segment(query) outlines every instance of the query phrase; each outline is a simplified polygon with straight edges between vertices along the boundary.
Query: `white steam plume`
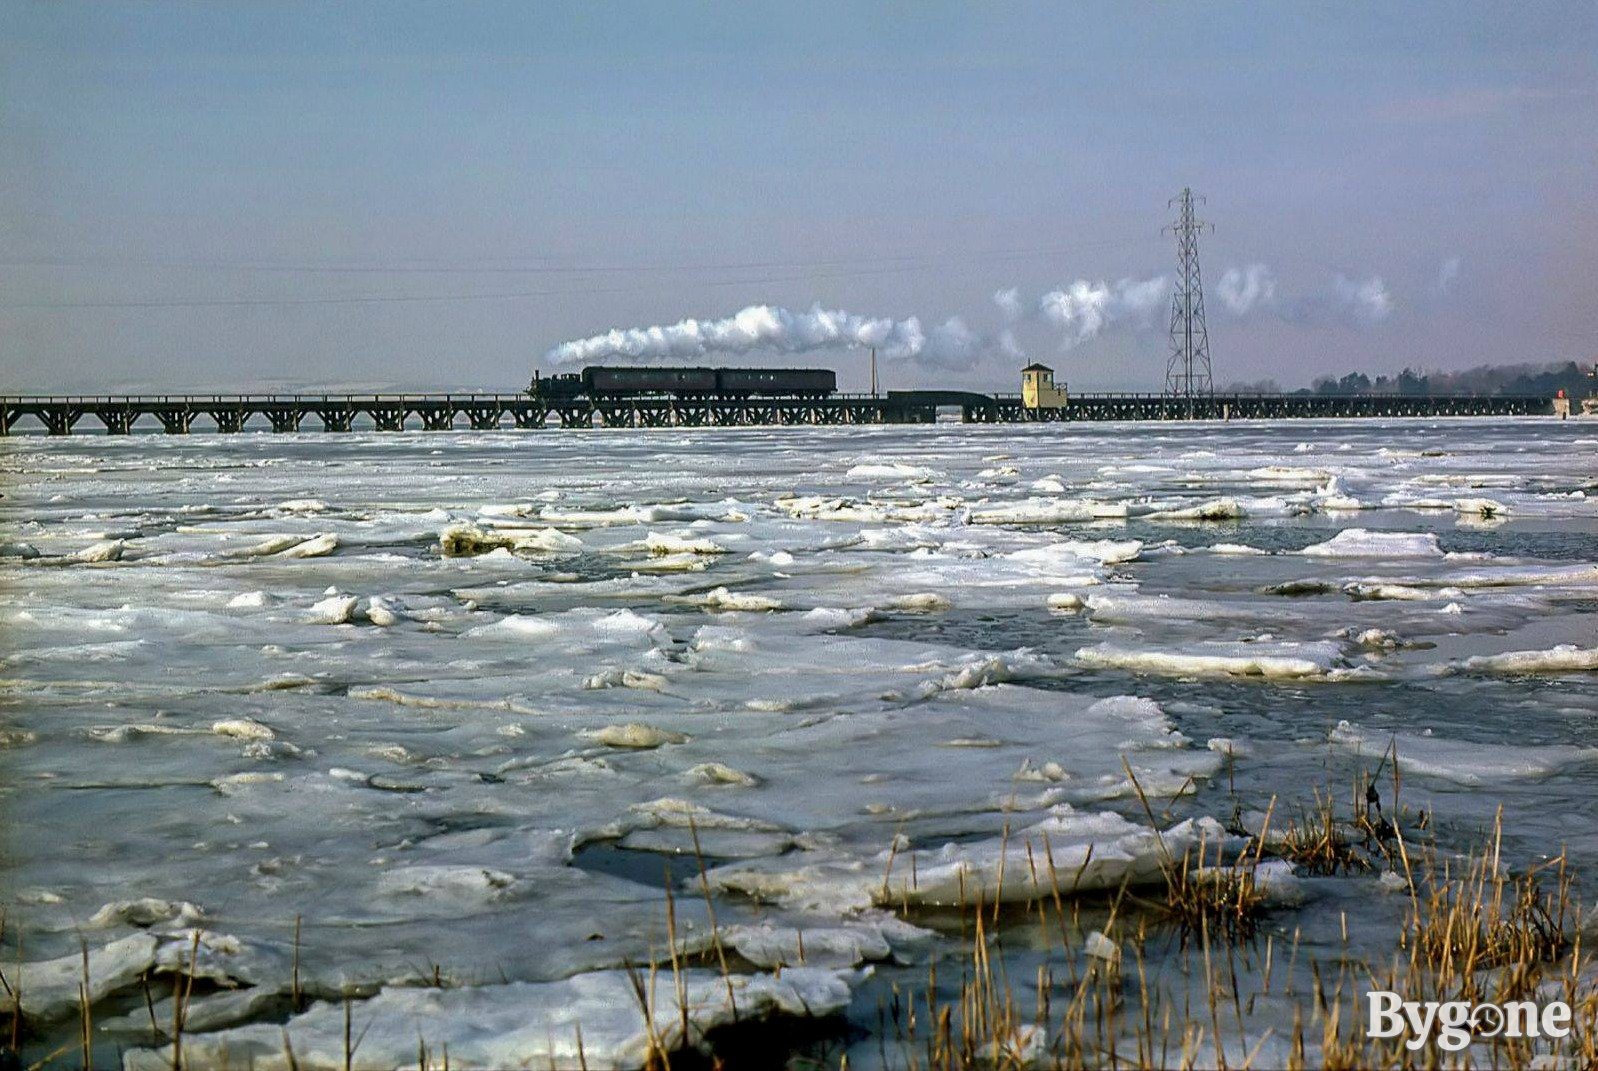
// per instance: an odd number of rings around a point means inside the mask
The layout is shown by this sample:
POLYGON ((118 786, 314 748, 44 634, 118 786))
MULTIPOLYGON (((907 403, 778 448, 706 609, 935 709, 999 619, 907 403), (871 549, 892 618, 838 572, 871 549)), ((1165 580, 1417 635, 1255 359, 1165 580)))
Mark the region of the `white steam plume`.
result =
POLYGON ((1345 307, 1352 312, 1357 319, 1369 323, 1374 323, 1384 320, 1392 310, 1393 303, 1391 295, 1380 276, 1373 276, 1365 280, 1352 280, 1338 273, 1334 280, 1334 286, 1338 297, 1345 307))
POLYGON ((934 368, 957 369, 968 367, 986 353, 997 352, 1009 357, 1021 356, 1020 347, 1009 330, 994 337, 975 330, 957 315, 926 331, 916 316, 900 320, 861 316, 816 305, 807 312, 794 312, 778 306, 750 306, 731 316, 713 321, 684 320, 672 325, 612 330, 606 333, 559 344, 548 351, 545 359, 554 364, 600 363, 612 358, 644 362, 753 354, 797 355, 814 351, 876 347, 883 360, 911 360, 934 368))
POLYGON ((1007 322, 1013 322, 1020 319, 1023 314, 1023 310, 1018 288, 1010 287, 997 290, 993 296, 994 303, 998 306, 1007 322))
MULTIPOLYGON (((555 365, 602 363, 609 360, 647 362, 755 355, 789 356, 815 352, 875 347, 885 361, 913 361, 940 369, 962 369, 993 353, 1009 360, 1026 356, 1012 329, 1028 323, 1045 323, 1061 332, 1061 347, 1066 350, 1115 328, 1148 329, 1172 290, 1169 277, 1161 275, 1146 279, 1122 278, 1113 283, 1080 279, 1028 302, 1014 286, 995 291, 992 298, 1007 326, 993 334, 973 328, 958 315, 926 330, 918 318, 869 317, 816 305, 804 312, 771 305, 751 305, 726 318, 705 321, 686 319, 667 325, 622 329, 561 343, 547 351, 544 359, 555 365)), ((1368 325, 1384 321, 1393 310, 1393 298, 1379 275, 1359 281, 1336 275, 1331 292, 1278 300, 1276 280, 1267 265, 1255 263, 1226 270, 1215 290, 1224 307, 1235 316, 1266 314, 1305 325, 1353 321, 1368 325)))
POLYGON ((601 335, 561 343, 548 351, 545 359, 554 364, 595 363, 617 358, 644 362, 705 357, 712 354, 740 355, 752 353, 797 354, 826 349, 876 347, 885 359, 905 359, 921 355, 928 341, 916 316, 901 320, 860 316, 840 310, 827 310, 817 304, 805 313, 767 305, 750 306, 726 318, 709 321, 686 319, 672 325, 612 330, 601 335))
POLYGON ((1243 268, 1231 267, 1221 277, 1217 286, 1217 293, 1224 307, 1233 315, 1244 316, 1254 310, 1256 306, 1268 305, 1274 300, 1276 292, 1276 281, 1269 267, 1260 263, 1252 263, 1243 268))
POLYGON ((916 355, 922 363, 933 367, 954 369, 968 366, 984 351, 992 348, 991 343, 968 326, 962 318, 956 316, 950 318, 941 325, 932 329, 922 351, 916 355))
POLYGON ((1461 268, 1461 258, 1457 256, 1444 260, 1440 266, 1436 286, 1439 293, 1448 294, 1459 275, 1461 268))
POLYGON ((1122 279, 1113 284, 1080 280, 1045 294, 1039 299, 1038 310, 1043 319, 1063 331, 1062 346, 1068 348, 1098 335, 1109 326, 1125 320, 1148 321, 1153 312, 1163 304, 1169 289, 1169 281, 1164 275, 1144 280, 1122 279))
POLYGON ((985 355, 996 353, 1010 360, 1025 360, 1026 356, 1013 333, 1009 329, 1002 330, 995 336, 973 329, 960 316, 954 316, 928 331, 925 346, 912 357, 919 363, 928 367, 949 370, 961 370, 969 367, 985 355))

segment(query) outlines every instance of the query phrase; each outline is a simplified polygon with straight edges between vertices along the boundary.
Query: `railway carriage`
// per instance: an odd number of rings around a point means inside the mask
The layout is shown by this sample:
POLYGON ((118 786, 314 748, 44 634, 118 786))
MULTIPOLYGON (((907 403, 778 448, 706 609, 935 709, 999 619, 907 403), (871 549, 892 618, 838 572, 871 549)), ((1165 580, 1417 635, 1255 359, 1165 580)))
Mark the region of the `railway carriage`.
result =
POLYGON ((836 391, 836 372, 824 369, 743 368, 722 368, 717 370, 719 394, 724 397, 776 396, 825 397, 836 391))
POLYGON ((836 373, 830 369, 666 367, 654 366, 588 366, 580 372, 543 377, 536 374, 528 390, 533 395, 553 401, 586 397, 594 400, 658 396, 692 399, 743 399, 753 397, 790 397, 825 398, 836 392, 836 373))

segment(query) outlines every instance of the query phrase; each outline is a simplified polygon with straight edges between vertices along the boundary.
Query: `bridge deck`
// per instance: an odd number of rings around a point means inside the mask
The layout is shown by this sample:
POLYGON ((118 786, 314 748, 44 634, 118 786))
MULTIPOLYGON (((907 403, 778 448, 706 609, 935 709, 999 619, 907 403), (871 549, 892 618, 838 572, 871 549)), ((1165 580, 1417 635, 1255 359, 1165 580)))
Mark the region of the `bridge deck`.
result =
POLYGON ((1551 399, 1529 396, 1351 396, 1235 394, 1190 400, 1155 394, 1087 394, 1074 396, 1060 409, 1028 409, 1017 395, 990 395, 960 391, 893 391, 884 396, 836 395, 825 398, 684 399, 657 397, 622 400, 543 400, 523 393, 401 394, 124 395, 0 396, 0 436, 38 429, 53 435, 68 435, 88 416, 110 434, 131 433, 140 424, 175 434, 209 430, 228 434, 256 427, 285 433, 319 425, 324 431, 350 431, 361 425, 381 431, 520 428, 675 427, 932 423, 939 408, 958 408, 967 423, 1019 423, 1067 421, 1539 415, 1553 412, 1551 399))

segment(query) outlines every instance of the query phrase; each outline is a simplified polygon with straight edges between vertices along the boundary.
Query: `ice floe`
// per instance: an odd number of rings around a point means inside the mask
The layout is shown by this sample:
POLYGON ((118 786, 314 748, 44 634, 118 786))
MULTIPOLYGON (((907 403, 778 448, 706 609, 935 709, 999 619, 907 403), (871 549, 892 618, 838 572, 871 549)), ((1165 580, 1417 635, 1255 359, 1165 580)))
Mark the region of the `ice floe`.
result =
POLYGON ((1358 528, 1342 530, 1330 540, 1304 548, 1301 553, 1307 556, 1320 557, 1440 558, 1443 552, 1434 533, 1414 533, 1375 531, 1358 528))
POLYGON ((1598 648, 1585 648, 1572 644, 1561 644, 1549 649, 1505 652, 1489 655, 1473 656, 1460 663, 1458 668, 1466 672, 1514 674, 1549 673, 1562 673, 1584 671, 1598 671, 1598 648))
POLYGON ((1590 765, 1598 761, 1598 748, 1519 746, 1500 742, 1489 746, 1423 734, 1370 732, 1344 719, 1329 733, 1332 743, 1362 757, 1378 761, 1396 756, 1397 765, 1408 771, 1472 787, 1494 781, 1542 778, 1574 765, 1590 765))
POLYGON ((1128 517, 1128 508, 1125 504, 1095 501, 1049 498, 1036 498, 1008 505, 976 508, 969 511, 968 520, 974 524, 1040 524, 1080 522, 1128 517))
MULTIPOLYGON (((817 968, 789 967, 779 974, 722 975, 707 970, 685 970, 676 975, 634 974, 621 970, 584 973, 562 981, 445 988, 387 988, 350 1009, 361 1041, 348 1065, 345 1010, 340 1002, 321 1002, 283 1024, 251 1025, 183 1038, 183 1059, 196 1066, 248 1065, 261 1071, 352 1067, 356 1071, 378 1071, 414 1064, 419 1051, 447 1055, 452 1067, 481 1070, 514 1067, 578 1067, 623 1069, 644 1067, 653 1051, 703 1047, 707 1032, 732 1021, 756 1021, 781 1016, 824 1017, 842 1010, 851 996, 851 974, 817 968)), ((124 1071, 157 1071, 172 1066, 171 1050, 139 1049, 125 1055, 124 1071)))
POLYGON ((333 553, 341 545, 337 534, 327 533, 300 540, 277 552, 278 557, 293 559, 302 559, 324 557, 333 553))
POLYGON ((942 905, 1025 901, 1162 880, 1162 865, 1203 840, 1213 845, 1226 842, 1225 830, 1210 819, 1188 820, 1158 831, 1111 812, 1086 812, 1057 803, 1043 819, 994 838, 945 844, 936 848, 900 850, 893 846, 866 858, 846 857, 824 851, 714 868, 704 878, 714 888, 775 901, 804 910, 856 913, 877 905, 942 905))
POLYGON ((1108 643, 1078 649, 1074 657, 1081 665, 1098 668, 1116 668, 1161 675, 1180 676, 1212 674, 1282 678, 1315 677, 1325 675, 1342 660, 1339 644, 1328 642, 1267 642, 1245 643, 1206 641, 1175 650, 1160 648, 1134 648, 1108 643))
POLYGON ((689 739, 686 734, 665 730, 642 723, 637 722, 605 726, 599 729, 587 731, 583 734, 586 738, 609 747, 636 749, 647 749, 659 747, 666 744, 682 744, 689 739))
POLYGON ((466 522, 456 522, 443 529, 439 535, 440 552, 446 557, 467 557, 486 554, 499 550, 530 554, 566 554, 582 552, 584 545, 579 538, 550 527, 528 530, 516 528, 486 530, 466 522))
POLYGON ((133 984, 156 963, 156 953, 160 943, 156 935, 135 933, 103 945, 49 960, 11 964, 5 973, 14 992, 19 992, 22 1012, 31 1018, 49 1020, 76 1013, 80 1006, 80 989, 87 975, 89 1000, 96 1001, 133 984))
POLYGON ((312 605, 309 610, 306 620, 310 623, 332 625, 349 623, 359 601, 358 596, 337 593, 328 596, 312 605))
POLYGON ((865 463, 854 465, 846 472, 846 476, 857 479, 886 477, 893 479, 922 480, 930 479, 934 475, 931 470, 924 467, 893 462, 891 463, 865 463))

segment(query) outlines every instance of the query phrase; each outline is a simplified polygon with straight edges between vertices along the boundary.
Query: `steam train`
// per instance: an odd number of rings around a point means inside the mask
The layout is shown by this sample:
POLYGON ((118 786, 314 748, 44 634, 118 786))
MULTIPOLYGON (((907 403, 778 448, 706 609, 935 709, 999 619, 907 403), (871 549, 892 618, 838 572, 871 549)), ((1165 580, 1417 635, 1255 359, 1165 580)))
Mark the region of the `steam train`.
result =
POLYGON ((830 369, 669 367, 641 366, 587 366, 580 372, 541 377, 536 371, 527 393, 550 402, 584 397, 595 400, 655 396, 670 396, 683 399, 737 399, 753 397, 791 397, 824 398, 836 392, 836 373, 830 369))

